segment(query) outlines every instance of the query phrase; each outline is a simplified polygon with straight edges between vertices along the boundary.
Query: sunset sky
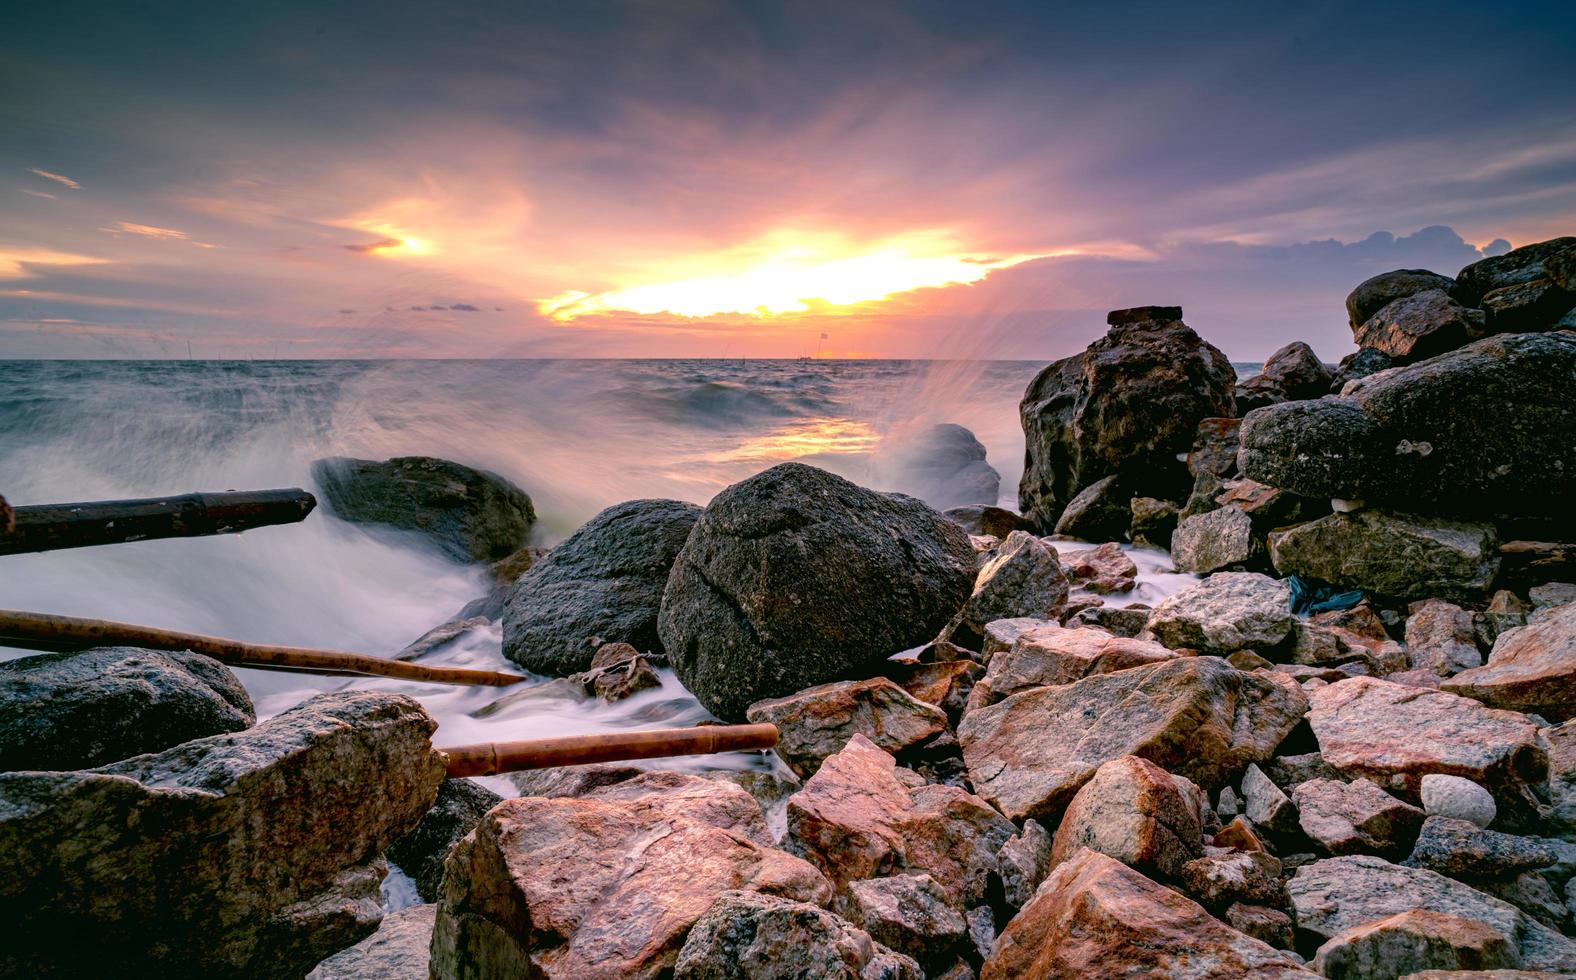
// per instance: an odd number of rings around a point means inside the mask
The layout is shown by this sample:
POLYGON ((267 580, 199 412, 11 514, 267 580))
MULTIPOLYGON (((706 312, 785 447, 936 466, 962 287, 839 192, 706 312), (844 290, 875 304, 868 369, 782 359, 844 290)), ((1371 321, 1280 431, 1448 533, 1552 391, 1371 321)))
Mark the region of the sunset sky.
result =
POLYGON ((1236 359, 1256 359, 1299 337, 1332 361, 1352 349, 1341 301, 1356 282, 1384 269, 1421 266, 1452 274, 1497 239, 1515 245, 1576 231, 1576 3, 1079 4, 960 2, 169 3, 8 3, 0 17, 0 356, 185 357, 318 357, 795 356, 823 345, 825 355, 1048 358, 1073 352, 1103 331, 1103 310, 1147 303, 1182 304, 1190 324, 1236 359))

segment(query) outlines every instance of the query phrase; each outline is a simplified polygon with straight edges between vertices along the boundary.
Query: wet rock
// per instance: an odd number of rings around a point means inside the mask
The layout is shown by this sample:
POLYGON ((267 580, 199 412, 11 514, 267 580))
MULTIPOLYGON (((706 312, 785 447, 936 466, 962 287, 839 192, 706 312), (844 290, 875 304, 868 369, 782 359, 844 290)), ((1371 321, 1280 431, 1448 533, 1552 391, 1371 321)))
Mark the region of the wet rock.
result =
POLYGON ((1456 280, 1455 293, 1462 302, 1476 304, 1494 290, 1528 283, 1546 278, 1545 261, 1557 257, 1556 272, 1561 267, 1557 264, 1566 259, 1560 254, 1576 244, 1576 237, 1564 237, 1527 245, 1498 256, 1490 257, 1468 265, 1459 272, 1456 280))
POLYGON ((1029 901, 1050 870, 1053 839, 1050 833, 1034 819, 1026 819, 1021 831, 1007 840, 998 854, 999 874, 1001 878, 1006 903, 1018 909, 1029 901))
POLYGON ((1376 856, 1352 855, 1325 859, 1300 867, 1286 885, 1296 911, 1297 929, 1323 943, 1345 931, 1390 916, 1422 908, 1475 921, 1513 940, 1525 967, 1535 969, 1576 970, 1576 943, 1527 916, 1514 906, 1433 871, 1398 866, 1376 856))
POLYGON ((1123 537, 1131 520, 1130 503, 1133 494, 1124 487, 1119 477, 1112 475, 1097 480, 1080 490, 1066 505, 1054 525, 1054 532, 1059 535, 1087 540, 1113 539, 1123 537))
POLYGON ((1344 930, 1321 946, 1311 965, 1330 980, 1352 980, 1380 976, 1397 977, 1425 969, 1483 969, 1514 968, 1521 964, 1519 952, 1510 938, 1496 928, 1476 920, 1422 908, 1418 908, 1344 930))
POLYGON ((848 888, 845 914, 877 942, 914 959, 927 971, 937 972, 956 960, 968 941, 968 927, 963 915, 948 905, 946 894, 927 873, 892 876, 852 882, 848 888))
POLYGON ((1119 474, 1133 479, 1132 492, 1167 496, 1187 474, 1176 458, 1189 450, 1200 419, 1234 416, 1232 393, 1236 378, 1227 357, 1184 325, 1176 308, 1151 308, 1148 312, 1126 316, 1133 311, 1113 312, 1109 333, 1080 354, 1052 363, 1028 386, 1019 409, 1026 437, 1026 464, 1019 491, 1020 511, 1043 528, 1051 528, 1077 491, 1104 477, 1119 474))
POLYGON ((1366 509, 1353 513, 1337 514, 1270 534, 1267 541, 1274 566, 1283 575, 1293 574, 1400 599, 1438 597, 1467 599, 1484 594, 1498 569, 1497 537, 1491 525, 1418 517, 1366 509))
POLYGON ((1181 868, 1180 879, 1186 891, 1207 908, 1214 910, 1224 910, 1236 904, 1243 904, 1279 908, 1290 907, 1281 876, 1281 862, 1265 851, 1231 851, 1206 854, 1185 863, 1181 868))
POLYGON ((775 751, 799 777, 808 777, 818 769, 824 759, 840 751, 857 732, 881 749, 893 753, 921 743, 947 728, 947 716, 940 708, 917 699, 885 677, 866 680, 836 682, 815 687, 782 698, 757 701, 745 713, 749 722, 777 724, 780 735, 775 751))
POLYGON ((808 863, 682 813, 677 806, 638 800, 550 799, 528 797, 510 800, 492 809, 450 855, 434 929, 431 970, 434 980, 474 976, 529 975, 658 977, 673 970, 691 929, 724 893, 739 890, 761 892, 791 901, 825 902, 831 895, 827 881, 808 863))
POLYGON ((471 831, 484 814, 504 799, 469 778, 445 779, 439 788, 436 801, 412 831, 389 846, 387 856, 415 882, 418 894, 426 903, 436 901, 441 884, 445 859, 455 843, 471 831))
POLYGON ((1423 776, 1420 782, 1420 796, 1424 812, 1428 815, 1467 821, 1481 828, 1487 828, 1494 820, 1497 810, 1493 795, 1476 783, 1462 777, 1446 774, 1434 773, 1423 776))
POLYGON ((1430 670, 1438 676, 1445 677, 1482 664, 1482 657, 1476 645, 1476 631, 1472 615, 1458 606, 1439 600, 1426 600, 1412 605, 1406 624, 1405 638, 1409 660, 1413 668, 1430 670))
POLYGON ((1239 446, 1238 431, 1241 423, 1239 418, 1205 418, 1199 422, 1192 446, 1187 455, 1187 467, 1195 477, 1207 473, 1224 479, 1236 473, 1236 460, 1239 446))
POLYGON ((82 769, 164 749, 192 739, 242 730, 256 722, 251 700, 235 675, 224 665, 205 656, 187 652, 165 652, 126 647, 106 647, 80 652, 28 656, 0 663, 0 771, 82 769))
POLYGON ((1470 697, 1495 707, 1535 713, 1558 723, 1576 715, 1576 604, 1569 604, 1550 610, 1526 626, 1510 630, 1497 639, 1485 665, 1461 672, 1441 683, 1445 690, 1470 697))
POLYGON ((948 634, 979 637, 987 623, 1002 619, 1029 617, 1056 619, 1066 604, 1069 587, 1056 550, 1027 532, 1015 531, 987 556, 977 576, 971 594, 947 630, 948 634))
POLYGON ((724 892, 695 924, 679 954, 672 973, 676 980, 789 980, 806 977, 824 977, 833 980, 922 980, 924 974, 915 961, 882 945, 853 924, 813 904, 750 891, 724 892))
POLYGON ((1298 813, 1290 798, 1256 765, 1250 764, 1246 769, 1242 778, 1242 787, 1245 803, 1245 815, 1253 826, 1274 837, 1283 839, 1293 834, 1298 828, 1298 813))
POLYGON ((883 446, 877 460, 878 467, 889 471, 894 483, 939 510, 969 506, 995 505, 1000 495, 1000 475, 986 461, 986 448, 969 429, 952 422, 928 426, 899 438, 895 447, 883 446))
POLYGON ((1536 743, 1537 728, 1522 714, 1486 708, 1478 702, 1444 692, 1400 685, 1369 677, 1357 677, 1327 686, 1311 694, 1308 719, 1325 761, 1350 776, 1367 778, 1410 799, 1418 799, 1422 776, 1432 773, 1464 776, 1493 790, 1538 777, 1546 762, 1536 743))
POLYGON ((1133 497, 1131 501, 1131 522, 1127 534, 1134 545, 1169 549, 1172 535, 1178 523, 1179 509, 1174 502, 1150 497, 1133 497))
POLYGON ((1224 655, 1244 648, 1271 649, 1286 639, 1291 630, 1294 619, 1289 607, 1290 592, 1284 583, 1261 574, 1221 572, 1165 599, 1150 615, 1147 627, 1163 645, 1175 649, 1193 649, 1203 653, 1224 655))
POLYGON ((1242 422, 1240 462, 1246 477, 1309 497, 1367 501, 1371 505, 1463 518, 1567 518, 1566 503, 1576 491, 1576 445, 1563 436, 1576 425, 1576 402, 1568 397, 1576 371, 1576 333, 1556 332, 1491 335, 1439 356, 1352 382, 1342 397, 1272 406, 1249 413, 1242 422))
POLYGON ((427 980, 429 967, 429 950, 435 915, 436 905, 428 904, 409 907, 385 916, 375 932, 360 942, 325 959, 306 976, 306 980, 427 980))
POLYGON ((1456 349, 1485 332, 1485 318, 1482 310, 1468 308, 1453 300, 1445 290, 1432 288, 1395 301, 1387 305, 1354 330, 1354 339, 1361 347, 1377 349, 1390 356, 1396 364, 1408 363, 1456 349))
POLYGON ((992 657, 983 680, 975 686, 969 702, 971 709, 993 704, 1008 696, 1031 688, 1068 684, 1093 674, 1108 673, 1132 667, 1175 659, 1177 654, 1159 644, 1143 640, 1116 637, 1095 628, 1086 627, 1070 629, 1048 626, 1024 632, 1010 649, 992 657))
POLYGON ((1201 812, 1206 803, 1202 790, 1185 778, 1173 775, 1144 759, 1128 756, 1105 762, 1073 797, 1054 836, 1051 864, 1054 868, 1084 848, 1104 853, 1148 874, 1167 879, 1179 878, 1184 863, 1203 854, 1201 812))
POLYGON ((1199 978, 1310 977, 1294 957, 1240 933, 1209 915, 1202 907, 1110 857, 1087 850, 1055 869, 1033 898, 1009 923, 981 971, 981 980, 1038 977, 1186 976, 1199 978))
POLYGON ((391 659, 406 661, 415 661, 443 649, 456 641, 488 626, 491 620, 485 616, 478 616, 456 619, 438 625, 395 653, 391 659))
POLYGON ((510 592, 503 618, 504 655, 533 672, 561 676, 588 669, 597 650, 606 643, 626 642, 642 653, 663 651, 657 628, 658 610, 671 566, 701 512, 695 505, 673 500, 636 500, 617 504, 598 513, 517 581, 510 592))
POLYGON ((299 977, 325 957, 370 935, 381 918, 382 851, 409 831, 432 804, 444 769, 428 738, 436 725, 414 700, 395 694, 327 693, 243 732, 211 736, 94 769, 63 773, 23 772, 0 774, 0 910, 9 936, 0 953, 0 975, 32 977, 99 974, 108 962, 123 974, 169 977, 299 977))
POLYGON ((1307 709, 1303 693, 1263 675, 1240 673, 1222 660, 1206 657, 1186 657, 1158 664, 1087 677, 1070 685, 1031 689, 965 715, 957 734, 976 790, 1014 820, 1029 816, 1044 822, 1057 819, 1069 801, 1103 763, 1129 754, 1143 758, 1213 791, 1251 762, 1266 760, 1307 709))
POLYGON ((587 693, 609 703, 623 700, 645 690, 659 688, 662 682, 655 668, 662 658, 651 659, 640 654, 628 643, 608 643, 601 646, 593 657, 591 669, 571 676, 585 687, 587 693))
POLYGON ((1173 535, 1171 547, 1174 565, 1178 571, 1206 574, 1226 569, 1247 569, 1268 564, 1262 540, 1255 535, 1252 521, 1246 513, 1234 506, 1226 506, 1182 519, 1173 535))
POLYGON ((797 463, 783 463, 724 490, 712 500, 676 560, 664 595, 658 625, 664 646, 682 683, 713 713, 725 719, 740 719, 750 703, 844 677, 848 672, 932 639, 967 599, 975 576, 975 558, 962 529, 916 499, 866 490, 827 472, 797 463))
POLYGON ((1294 942, 1293 924, 1291 918, 1279 909, 1245 903, 1237 903, 1227 908, 1223 916, 1226 923, 1243 934, 1278 949, 1290 950, 1294 942))
POLYGON ((1063 551, 1060 556, 1065 574, 1080 588, 1102 595, 1131 591, 1136 584, 1137 566, 1113 541, 1096 548, 1078 551, 1063 551))
POLYGON ((1262 392, 1284 399, 1304 399, 1321 397, 1328 392, 1334 375, 1318 358, 1314 351, 1305 342, 1295 341, 1275 351, 1264 363, 1259 374, 1244 381, 1240 386, 1251 394, 1262 392))
POLYGON ((640 776, 650 771, 636 766, 616 763, 604 763, 554 767, 510 773, 507 777, 515 786, 521 796, 533 796, 546 798, 579 797, 599 787, 610 785, 640 776))
POLYGON ((1370 853, 1397 858, 1410 852, 1424 821, 1424 812, 1397 799, 1366 779, 1343 782, 1335 780, 1315 779, 1299 784, 1291 795, 1298 810, 1299 824, 1308 837, 1333 854, 1370 853))
POLYGON ((927 872, 943 890, 953 908, 966 908, 982 900, 989 876, 996 869, 996 854, 1016 828, 979 798, 956 787, 923 783, 862 735, 855 735, 844 749, 828 759, 788 803, 789 847, 815 864, 840 888, 854 881, 909 872, 927 872))
POLYGON ((504 477, 445 460, 428 457, 401 457, 382 461, 335 457, 314 461, 311 472, 331 512, 349 523, 379 525, 419 533, 453 560, 487 562, 507 556, 523 545, 536 517, 530 497, 504 477))
POLYGON ((970 534, 1005 538, 1014 530, 1032 531, 1034 526, 1015 512, 994 506, 968 506, 945 509, 944 515, 959 524, 970 534))
POLYGON ((1347 296, 1346 303, 1350 326, 1355 332, 1372 316, 1394 301, 1429 290, 1452 290, 1456 281, 1426 270, 1414 269, 1388 272, 1370 278, 1359 285, 1347 296))

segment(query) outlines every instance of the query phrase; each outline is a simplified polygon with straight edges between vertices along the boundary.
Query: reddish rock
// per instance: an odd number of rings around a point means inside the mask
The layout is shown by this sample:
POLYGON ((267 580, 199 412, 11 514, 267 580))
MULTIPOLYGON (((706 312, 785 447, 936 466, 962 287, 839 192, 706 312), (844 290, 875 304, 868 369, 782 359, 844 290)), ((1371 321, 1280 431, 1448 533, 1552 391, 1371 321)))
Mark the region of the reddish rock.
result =
POLYGON ((1246 851, 1265 851, 1264 845, 1244 816, 1236 816, 1212 837, 1215 846, 1246 851))
POLYGON ((985 668, 975 661, 961 657, 925 663, 909 664, 894 663, 885 669, 885 674, 917 700, 940 708, 953 723, 960 717, 976 684, 985 673, 985 668))
POLYGON ((1192 446, 1187 456, 1187 465, 1190 472, 1196 476, 1201 473, 1207 472, 1223 478, 1235 472, 1238 447, 1238 431, 1242 421, 1238 418, 1205 418, 1199 422, 1192 446))
POLYGON ((947 715, 938 707, 917 699, 889 678, 879 677, 865 680, 841 681, 820 685, 784 697, 755 702, 745 711, 748 722, 775 724, 780 732, 775 751, 801 778, 813 774, 825 758, 841 750, 855 734, 862 734, 883 750, 894 752, 921 743, 947 728, 947 715))
POLYGON ((1536 713, 1552 721, 1560 722, 1576 716, 1576 603, 1568 603, 1538 615, 1526 626, 1510 630, 1499 636, 1484 666, 1464 671, 1442 683, 1445 690, 1473 698, 1495 707, 1536 713))
POLYGON ((1223 851, 1217 848, 1204 856, 1188 861, 1182 868, 1180 878, 1188 893, 1211 910, 1222 910, 1239 903, 1285 909, 1289 903, 1281 877, 1281 861, 1264 851, 1223 851))
POLYGON ((1430 599, 1412 604, 1406 621, 1405 640, 1410 664, 1415 669, 1427 669, 1442 678, 1482 665, 1482 656, 1476 644, 1476 629, 1472 614, 1453 604, 1439 600, 1430 599))
POLYGON ((1299 824, 1306 834, 1332 854, 1371 853, 1394 857, 1407 854, 1416 840, 1424 819, 1423 811, 1393 797, 1365 778, 1347 783, 1328 779, 1313 779, 1295 786, 1292 797, 1298 809, 1299 824))
POLYGON ((1088 676, 1176 659, 1178 654, 1154 642, 1113 636, 1105 631, 1091 627, 1067 628, 1048 626, 1024 632, 1010 649, 993 657, 982 681, 976 685, 969 702, 970 710, 992 704, 1008 696, 1031 688, 1069 684, 1088 676))
POLYGON ((1200 789, 1187 779, 1173 775, 1145 760, 1128 755, 1103 764, 1072 799, 1055 834, 1051 855, 1052 868, 1067 860, 1084 847, 1114 857, 1139 870, 1165 878, 1177 878, 1186 862, 1203 854, 1202 808, 1208 803, 1200 789))
POLYGON ((1248 936, 1278 949, 1292 950, 1294 943, 1294 932, 1292 920, 1289 915, 1277 908, 1238 902, 1224 912, 1224 919, 1231 927, 1248 936))
POLYGON ((1357 980, 1377 976, 1398 976, 1425 969, 1490 969, 1520 967, 1520 955, 1511 939, 1496 929, 1480 921, 1421 907, 1347 929, 1320 946, 1312 966, 1330 980, 1357 980))
POLYGON ((924 974, 917 962, 873 940, 871 936, 843 918, 813 904, 747 891, 725 892, 696 923, 680 951, 672 976, 677 980, 780 980, 814 977, 829 980, 924 980, 924 974))
POLYGON ((1117 543, 1108 542, 1096 548, 1079 551, 1064 552, 1060 555, 1064 571, 1077 587, 1099 594, 1106 594, 1131 591, 1136 583, 1137 567, 1117 543))
POLYGON ((1009 923, 982 968, 980 980, 999 980, 1112 977, 1267 978, 1313 977, 1294 957, 1238 932, 1207 913, 1201 906, 1108 856, 1087 849, 1055 869, 1030 902, 1009 923))

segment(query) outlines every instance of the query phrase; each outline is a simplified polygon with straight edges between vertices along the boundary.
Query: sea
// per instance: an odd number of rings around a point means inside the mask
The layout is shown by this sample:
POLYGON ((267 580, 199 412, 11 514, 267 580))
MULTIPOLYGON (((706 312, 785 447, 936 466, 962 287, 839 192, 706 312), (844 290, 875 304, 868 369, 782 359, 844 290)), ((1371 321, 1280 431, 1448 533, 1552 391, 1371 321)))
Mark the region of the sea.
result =
MULTIPOLYGON (((955 423, 972 431, 1001 477, 999 503, 1013 508, 1025 449, 1016 405, 1043 361, 771 360, 0 361, 0 493, 14 505, 144 497, 199 491, 313 486, 309 465, 322 456, 436 455, 505 476, 531 494, 539 517, 531 543, 549 547, 606 506, 632 498, 669 497, 704 504, 723 487, 784 460, 803 460, 880 490, 932 493, 897 450, 934 424, 955 423)), ((232 535, 149 541, 0 558, 0 607, 99 618, 269 643, 391 655, 488 590, 483 569, 452 563, 415 535, 342 523, 320 505, 304 522, 232 535)), ((325 690, 398 690, 418 698, 439 721, 438 745, 695 724, 710 717, 667 670, 660 686, 613 705, 537 698, 477 715, 504 692, 379 679, 323 677, 239 669, 261 720, 325 690)), ((470 633, 424 662, 510 670, 497 624, 470 633)), ((1170 572, 1165 553, 1129 548, 1142 571, 1137 591, 1114 601, 1156 601, 1191 580, 1170 572)), ((668 766, 758 766, 760 759, 717 756, 668 766)), ((496 776, 483 782, 507 795, 512 785, 496 776)), ((28 652, 0 649, 5 660, 28 652)))

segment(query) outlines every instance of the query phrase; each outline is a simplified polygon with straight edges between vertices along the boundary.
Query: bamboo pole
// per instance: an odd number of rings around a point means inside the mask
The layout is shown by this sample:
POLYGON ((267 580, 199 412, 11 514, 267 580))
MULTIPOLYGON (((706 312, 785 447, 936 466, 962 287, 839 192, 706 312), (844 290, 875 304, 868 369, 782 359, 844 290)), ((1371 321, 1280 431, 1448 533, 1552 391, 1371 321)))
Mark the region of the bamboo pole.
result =
POLYGON ((232 666, 353 676, 381 676, 456 685, 508 686, 530 679, 520 674, 461 668, 443 667, 393 660, 356 653, 248 643, 229 639, 109 621, 0 609, 0 644, 40 650, 63 651, 122 645, 160 650, 197 652, 232 666))
POLYGON ((315 508, 316 498, 302 488, 200 493, 146 499, 12 506, 9 526, 0 526, 0 555, 45 551, 153 539, 235 533, 258 527, 299 522, 315 508))
POLYGON ((489 775, 542 768, 733 751, 771 749, 779 738, 774 724, 753 724, 654 730, 467 745, 439 749, 446 756, 446 772, 449 777, 489 775))

